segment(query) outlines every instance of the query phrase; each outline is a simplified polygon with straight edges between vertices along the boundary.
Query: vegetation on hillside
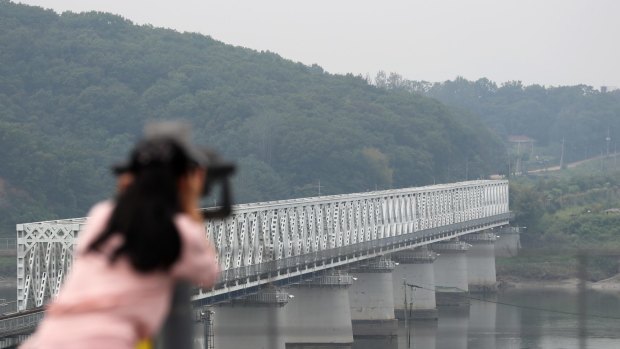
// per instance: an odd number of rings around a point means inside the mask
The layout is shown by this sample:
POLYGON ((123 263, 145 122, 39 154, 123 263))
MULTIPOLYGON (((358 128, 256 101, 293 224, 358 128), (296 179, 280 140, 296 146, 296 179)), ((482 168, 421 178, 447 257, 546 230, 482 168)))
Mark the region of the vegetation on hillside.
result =
POLYGON ((316 195, 319 180, 322 194, 362 191, 477 178, 496 172, 504 152, 502 144, 477 118, 466 113, 457 113, 435 100, 403 91, 390 91, 372 86, 360 77, 332 75, 316 65, 308 66, 286 60, 275 54, 230 46, 206 36, 136 25, 121 17, 103 13, 63 14, 0 0, 0 157, 0 230, 13 235, 14 223, 83 215, 91 204, 111 194, 112 182, 107 166, 121 159, 141 132, 142 125, 150 119, 181 118, 192 122, 196 140, 217 148, 240 165, 235 187, 238 201, 244 202, 316 195))
POLYGON ((518 225, 527 227, 526 244, 546 244, 550 247, 559 245, 584 248, 600 246, 613 247, 620 247, 620 210, 616 211, 620 206, 620 172, 569 177, 512 180, 511 183, 511 210, 515 211, 516 215, 514 223, 518 225))
POLYGON ((593 171, 586 173, 582 170, 546 178, 537 177, 513 179, 510 184, 511 210, 517 215, 512 223, 526 228, 521 238, 524 249, 522 253, 516 260, 499 260, 498 270, 501 274, 531 278, 560 278, 575 277, 577 272, 575 254, 583 252, 590 254, 590 279, 599 280, 612 275, 618 272, 618 258, 607 254, 620 254, 620 172, 609 169, 608 172, 593 171))
MULTIPOLYGON (((409 81, 394 73, 388 75, 382 72, 375 77, 375 84, 388 90, 402 90, 435 98, 450 106, 470 112, 480 117, 484 123, 506 141, 510 135, 528 136, 535 141, 536 150, 533 155, 539 156, 538 161, 549 160, 557 165, 562 152, 562 142, 564 141, 564 163, 585 159, 607 153, 607 136, 610 136, 609 147, 610 153, 615 151, 617 142, 620 138, 620 90, 610 91, 602 91, 586 85, 551 87, 536 85, 525 86, 519 81, 506 82, 500 85, 485 78, 472 81, 460 77, 449 81, 434 83, 423 81, 409 81)), ((530 152, 523 152, 521 161, 530 161, 530 166, 536 166, 535 159, 529 159, 530 152)))

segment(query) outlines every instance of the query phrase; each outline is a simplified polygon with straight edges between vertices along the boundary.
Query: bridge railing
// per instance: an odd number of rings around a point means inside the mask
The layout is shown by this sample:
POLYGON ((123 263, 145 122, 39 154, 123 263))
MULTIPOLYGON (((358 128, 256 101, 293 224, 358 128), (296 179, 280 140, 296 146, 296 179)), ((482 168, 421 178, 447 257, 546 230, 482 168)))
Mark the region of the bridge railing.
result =
POLYGON ((2 316, 0 318, 0 334, 4 337, 9 337, 7 336, 22 334, 31 332, 36 327, 43 317, 44 313, 40 307, 29 311, 2 316))

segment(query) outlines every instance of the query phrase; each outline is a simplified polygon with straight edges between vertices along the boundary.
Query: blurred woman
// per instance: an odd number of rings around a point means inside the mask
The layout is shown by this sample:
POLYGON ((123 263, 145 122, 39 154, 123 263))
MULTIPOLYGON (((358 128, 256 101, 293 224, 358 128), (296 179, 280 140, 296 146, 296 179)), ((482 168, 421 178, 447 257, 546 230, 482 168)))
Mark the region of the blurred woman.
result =
POLYGON ((215 282, 218 272, 214 249, 207 241, 201 216, 197 210, 205 179, 204 163, 184 142, 172 137, 152 137, 137 145, 131 155, 127 170, 131 173, 131 179, 115 201, 109 201, 98 204, 90 212, 86 227, 80 234, 73 267, 58 296, 49 306, 44 319, 33 336, 21 348, 134 348, 140 339, 153 337, 158 331, 169 309, 173 287, 178 280, 187 280, 207 288, 215 282))

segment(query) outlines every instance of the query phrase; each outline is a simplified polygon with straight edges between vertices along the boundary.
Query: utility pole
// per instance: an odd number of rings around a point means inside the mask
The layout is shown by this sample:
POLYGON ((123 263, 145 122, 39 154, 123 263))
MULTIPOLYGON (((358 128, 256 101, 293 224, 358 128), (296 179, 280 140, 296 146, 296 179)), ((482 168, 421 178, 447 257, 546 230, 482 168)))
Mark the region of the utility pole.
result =
POLYGON ((565 143, 565 139, 563 136, 561 149, 560 166, 560 170, 562 170, 564 163, 564 153, 565 143))
POLYGON ((415 288, 422 288, 419 286, 407 283, 405 278, 403 278, 404 301, 405 322, 405 326, 407 330, 407 348, 411 348, 411 329, 409 325, 409 318, 410 314, 409 313, 413 307, 413 296, 415 288), (407 303, 407 287, 411 288, 410 292, 411 294, 411 299, 410 303, 407 303))
POLYGON ((520 140, 517 144, 517 160, 516 164, 515 175, 518 176, 521 171, 521 157, 520 148, 521 144, 520 140))
POLYGON ((465 176, 465 179, 467 182, 468 178, 468 158, 466 158, 465 176))
POLYGON ((588 255, 581 253, 577 256, 578 268, 577 273, 579 281, 578 286, 578 295, 577 299, 578 311, 578 331, 579 349, 587 349, 587 312, 588 308, 587 303, 586 284, 588 277, 587 269, 588 261, 588 255))
POLYGON ((609 157, 610 153, 610 143, 611 139, 610 134, 610 128, 608 127, 606 140, 607 148, 607 157, 609 157))
POLYGON ((404 310, 403 308, 405 321, 405 326, 407 330, 407 347, 410 348, 410 331, 408 317, 408 313, 407 292, 407 283, 405 278, 403 278, 403 282, 404 300, 404 310))

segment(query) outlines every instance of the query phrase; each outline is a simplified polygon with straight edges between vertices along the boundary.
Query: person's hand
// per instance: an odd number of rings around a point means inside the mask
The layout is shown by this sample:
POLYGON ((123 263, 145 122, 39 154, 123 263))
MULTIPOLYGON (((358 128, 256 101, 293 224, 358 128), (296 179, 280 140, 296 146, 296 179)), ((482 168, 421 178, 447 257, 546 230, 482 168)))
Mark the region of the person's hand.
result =
POLYGON ((198 168, 191 171, 180 179, 179 188, 179 193, 184 212, 188 214, 197 221, 202 222, 203 218, 201 214, 198 212, 199 206, 198 208, 206 177, 206 170, 202 168, 198 168))

